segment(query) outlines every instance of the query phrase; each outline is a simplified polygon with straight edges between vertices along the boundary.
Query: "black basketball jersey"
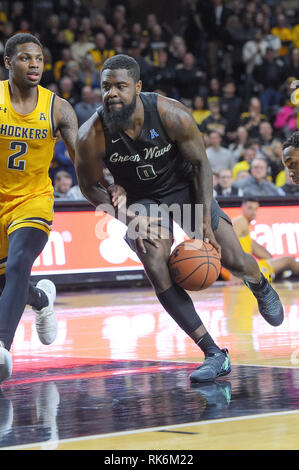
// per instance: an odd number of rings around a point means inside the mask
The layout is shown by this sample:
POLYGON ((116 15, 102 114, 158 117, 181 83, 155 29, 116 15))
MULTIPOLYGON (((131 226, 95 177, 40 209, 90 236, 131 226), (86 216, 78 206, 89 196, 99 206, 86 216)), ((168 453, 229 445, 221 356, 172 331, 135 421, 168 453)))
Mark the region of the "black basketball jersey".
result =
POLYGON ((144 108, 144 124, 138 137, 134 141, 125 133, 121 131, 115 134, 110 133, 103 119, 103 107, 98 108, 97 112, 102 122, 105 137, 106 151, 104 161, 114 178, 115 183, 123 186, 127 193, 128 199, 132 201, 149 196, 160 201, 165 196, 188 186, 193 176, 193 165, 180 154, 175 142, 169 138, 164 128, 157 109, 157 93, 141 93, 140 95, 144 108))

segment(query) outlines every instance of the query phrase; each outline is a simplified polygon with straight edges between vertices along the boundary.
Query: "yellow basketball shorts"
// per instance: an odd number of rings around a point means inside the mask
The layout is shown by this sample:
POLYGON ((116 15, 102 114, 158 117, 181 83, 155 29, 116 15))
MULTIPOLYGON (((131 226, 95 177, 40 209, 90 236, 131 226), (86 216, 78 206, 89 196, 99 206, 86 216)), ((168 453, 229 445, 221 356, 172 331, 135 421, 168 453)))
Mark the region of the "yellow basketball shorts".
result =
POLYGON ((273 268, 269 262, 265 259, 262 259, 258 260, 258 263, 260 270, 267 280, 271 283, 274 281, 275 277, 275 273, 273 268))
POLYGON ((8 237, 14 231, 24 227, 31 227, 42 230, 49 235, 51 228, 53 219, 54 207, 54 198, 52 194, 48 194, 44 195, 37 195, 15 198, 14 200, 7 202, 0 202, 0 275, 5 273, 5 268, 7 260, 9 244, 8 237))
MULTIPOLYGON (((259 266, 260 271, 262 272, 265 277, 270 283, 270 284, 274 281, 275 277, 275 273, 273 268, 271 264, 265 259, 262 259, 257 261, 259 266)), ((226 269, 222 267, 220 273, 223 280, 227 281, 231 279, 231 273, 226 269)))

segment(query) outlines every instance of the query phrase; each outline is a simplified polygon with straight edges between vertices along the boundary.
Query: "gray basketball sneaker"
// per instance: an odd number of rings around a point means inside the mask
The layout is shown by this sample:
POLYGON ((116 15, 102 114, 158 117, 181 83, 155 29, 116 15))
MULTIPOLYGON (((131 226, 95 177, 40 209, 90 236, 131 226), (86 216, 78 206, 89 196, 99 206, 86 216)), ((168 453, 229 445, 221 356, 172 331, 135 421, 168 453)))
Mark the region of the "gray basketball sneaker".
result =
POLYGON ((222 349, 218 352, 213 354, 209 354, 205 356, 205 359, 202 365, 198 367, 195 371, 190 374, 190 378, 191 382, 205 382, 212 381, 219 377, 229 374, 231 371, 230 360, 229 355, 227 349, 222 349))
POLYGON ((279 326, 283 322, 284 318, 284 310, 281 302, 279 296, 261 272, 262 279, 264 280, 262 287, 255 287, 255 285, 251 283, 244 281, 245 285, 249 288, 257 300, 260 313, 263 317, 270 325, 275 326, 279 326))

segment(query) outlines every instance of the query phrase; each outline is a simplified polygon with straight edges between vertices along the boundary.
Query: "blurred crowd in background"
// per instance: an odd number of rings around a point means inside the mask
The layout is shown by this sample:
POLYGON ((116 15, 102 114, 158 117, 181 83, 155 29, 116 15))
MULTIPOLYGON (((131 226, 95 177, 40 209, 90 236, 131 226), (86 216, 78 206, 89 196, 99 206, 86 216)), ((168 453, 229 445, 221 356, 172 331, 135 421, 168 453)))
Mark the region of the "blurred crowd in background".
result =
MULTIPOLYGON (((282 144, 299 125, 299 0, 183 0, 174 3, 161 0, 161 4, 165 5, 164 14, 159 16, 153 5, 153 11, 142 13, 144 1, 50 0, 38 1, 0 1, 0 51, 2 57, 6 40, 16 32, 29 32, 37 36, 44 46, 45 68, 41 84, 73 104, 80 126, 90 117, 101 103, 100 73, 103 62, 113 55, 123 53, 133 56, 140 65, 143 91, 152 91, 180 100, 190 109, 202 134, 213 173, 215 196, 270 196, 299 195, 299 188, 291 183, 281 161, 282 144), (178 5, 180 9, 178 17, 169 11, 178 5), (171 20, 167 21, 167 7, 171 20)), ((51 169, 56 198, 79 199, 83 197, 77 185, 76 175, 63 141, 58 138, 51 169)), ((8 75, 2 60, 1 79, 7 79, 8 75)))

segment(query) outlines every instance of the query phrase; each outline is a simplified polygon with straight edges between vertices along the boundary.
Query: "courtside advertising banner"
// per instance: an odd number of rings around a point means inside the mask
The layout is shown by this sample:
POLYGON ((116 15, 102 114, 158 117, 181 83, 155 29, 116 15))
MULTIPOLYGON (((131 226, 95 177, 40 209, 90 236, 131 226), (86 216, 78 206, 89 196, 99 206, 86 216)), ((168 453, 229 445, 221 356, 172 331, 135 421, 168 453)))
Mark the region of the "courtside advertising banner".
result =
MULTIPOLYGON (((31 275, 82 273, 130 271, 136 271, 144 269, 137 256, 130 248, 124 239, 126 231, 126 226, 108 214, 101 211, 77 211, 73 212, 55 212, 53 227, 48 242, 40 256, 36 259, 31 275)), ((275 257, 290 255, 296 258, 299 254, 299 223, 298 218, 299 210, 297 206, 275 206, 270 207, 259 207, 256 219, 251 224, 251 237, 262 245, 275 257)), ((175 224, 174 235, 174 246, 183 241, 186 237, 183 231, 179 226, 175 224)), ((241 214, 241 208, 223 208, 231 219, 241 214)))

